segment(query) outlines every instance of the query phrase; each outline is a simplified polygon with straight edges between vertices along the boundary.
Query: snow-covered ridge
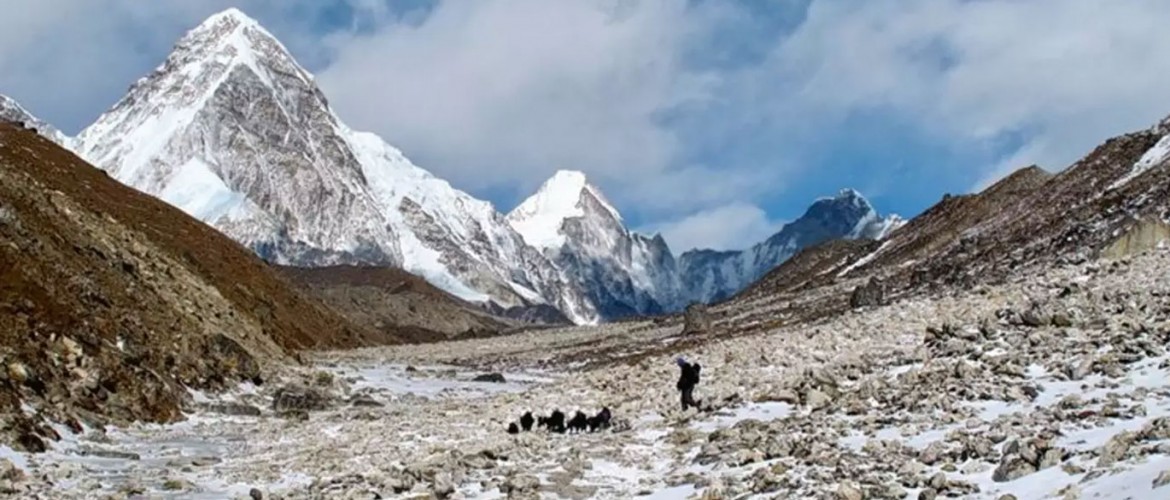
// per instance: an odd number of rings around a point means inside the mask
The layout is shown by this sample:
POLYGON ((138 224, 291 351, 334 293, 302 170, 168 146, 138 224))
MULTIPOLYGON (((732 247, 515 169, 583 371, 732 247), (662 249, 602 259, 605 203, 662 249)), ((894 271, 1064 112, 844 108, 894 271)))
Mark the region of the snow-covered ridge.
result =
POLYGON ((13 99, 0 93, 0 121, 7 121, 31 127, 41 135, 67 149, 72 149, 72 139, 51 125, 35 117, 13 99))

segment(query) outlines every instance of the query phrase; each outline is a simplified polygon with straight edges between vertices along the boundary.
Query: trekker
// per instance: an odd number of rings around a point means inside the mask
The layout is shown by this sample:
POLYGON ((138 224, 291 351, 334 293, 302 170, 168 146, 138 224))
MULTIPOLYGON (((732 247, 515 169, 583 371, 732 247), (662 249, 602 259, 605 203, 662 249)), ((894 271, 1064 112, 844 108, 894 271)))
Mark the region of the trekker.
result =
POLYGON ((693 393, 694 387, 700 382, 700 373, 701 367, 699 363, 688 363, 682 356, 675 360, 681 370, 680 378, 677 383, 677 387, 681 394, 682 411, 686 411, 688 407, 694 407, 698 409, 699 405, 693 398, 693 393))

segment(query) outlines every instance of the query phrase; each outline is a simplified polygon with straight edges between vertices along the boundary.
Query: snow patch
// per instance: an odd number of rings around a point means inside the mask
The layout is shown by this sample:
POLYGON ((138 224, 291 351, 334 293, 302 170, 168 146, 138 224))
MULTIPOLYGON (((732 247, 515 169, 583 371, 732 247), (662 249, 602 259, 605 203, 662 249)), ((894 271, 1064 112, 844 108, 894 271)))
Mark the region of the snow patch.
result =
POLYGON ((1105 191, 1110 191, 1123 186, 1147 171, 1165 162, 1170 156, 1170 134, 1163 137, 1134 164, 1131 171, 1110 185, 1105 191))
POLYGON ((753 403, 737 408, 726 414, 721 414, 710 420, 694 422, 692 426, 696 429, 706 432, 711 432, 718 429, 731 427, 740 422, 747 420, 758 420, 764 422, 787 417, 793 410, 793 406, 787 403, 775 402, 767 402, 763 403, 753 403))
POLYGON ((859 259, 838 273, 836 277, 841 277, 853 270, 859 267, 866 265, 874 259, 886 248, 889 243, 888 241, 882 243, 877 250, 859 259))

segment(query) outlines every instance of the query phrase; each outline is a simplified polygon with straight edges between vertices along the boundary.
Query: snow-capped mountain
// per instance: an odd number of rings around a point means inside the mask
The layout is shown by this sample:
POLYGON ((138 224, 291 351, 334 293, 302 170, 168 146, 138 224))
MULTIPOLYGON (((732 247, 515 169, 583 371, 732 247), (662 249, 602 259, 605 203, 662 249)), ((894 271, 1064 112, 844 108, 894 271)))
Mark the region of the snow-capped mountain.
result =
POLYGON ((122 182, 167 201, 276 263, 298 266, 365 264, 400 266, 451 293, 513 317, 556 317, 555 309, 575 323, 589 323, 631 315, 675 311, 693 301, 708 301, 731 295, 805 246, 840 237, 880 237, 899 225, 898 219, 884 219, 854 190, 815 203, 806 215, 768 240, 742 252, 693 251, 676 258, 662 237, 632 233, 614 206, 580 172, 560 171, 507 216, 417 166, 377 135, 351 130, 332 110, 313 78, 267 30, 237 9, 229 9, 211 17, 181 38, 163 64, 133 85, 127 95, 72 140, 8 101, 0 99, 0 112, 32 125, 122 182))
POLYGON ((778 233, 746 250, 736 251, 695 250, 686 252, 676 259, 661 236, 649 237, 629 231, 623 224, 622 217, 604 195, 579 172, 559 171, 508 215, 507 220, 527 241, 553 260, 594 303, 602 317, 613 318, 635 314, 653 314, 677 310, 692 302, 709 302, 727 297, 739 291, 802 249, 831 239, 846 238, 882 239, 905 222, 897 216, 882 217, 860 193, 851 189, 842 190, 838 195, 819 199, 797 220, 784 226, 778 233))
POLYGON ((589 183, 582 172, 561 170, 557 172, 533 195, 508 214, 507 220, 526 242, 541 251, 558 266, 572 285, 583 291, 603 318, 613 318, 639 314, 657 314, 678 308, 681 304, 674 258, 661 236, 650 238, 631 232, 624 226, 621 215, 596 187, 589 183))
POLYGON ((35 117, 13 99, 0 93, 0 120, 12 122, 33 128, 40 134, 65 148, 70 149, 72 140, 53 126, 35 117))
POLYGON ((833 196, 817 199, 800 218, 783 226, 779 232, 746 250, 736 251, 691 250, 681 255, 678 264, 682 289, 687 290, 689 300, 705 302, 721 300, 741 290, 801 250, 833 239, 882 238, 905 223, 897 214, 882 218, 868 201, 856 190, 846 189, 833 196))
POLYGON ((132 86, 127 96, 79 135, 76 149, 84 157, 124 183, 161 198, 217 228, 276 263, 308 266, 341 263, 398 265, 463 298, 480 302, 491 300, 506 308, 549 302, 578 322, 596 321, 596 314, 573 288, 565 286, 558 270, 513 231, 491 204, 475 199, 412 164, 401 152, 373 134, 353 131, 337 118, 311 76, 267 30, 237 9, 229 9, 206 20, 179 40, 164 63, 132 86))

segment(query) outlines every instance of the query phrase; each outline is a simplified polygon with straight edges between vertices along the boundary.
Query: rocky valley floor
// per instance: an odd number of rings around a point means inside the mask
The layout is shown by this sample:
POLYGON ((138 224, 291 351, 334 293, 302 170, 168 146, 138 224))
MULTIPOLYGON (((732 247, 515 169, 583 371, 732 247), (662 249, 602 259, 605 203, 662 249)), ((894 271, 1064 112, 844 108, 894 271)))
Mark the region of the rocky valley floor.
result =
POLYGON ((246 385, 224 394, 192 393, 185 423, 57 432, 63 437, 46 454, 24 455, 0 446, 0 490, 19 498, 250 498, 554 498, 1020 498, 1170 498, 1170 272, 1170 252, 1162 250, 1125 261, 1090 263, 1017 278, 1010 284, 848 313, 823 322, 695 343, 671 350, 680 328, 647 322, 518 334, 499 338, 316 354, 311 369, 292 369, 260 386, 246 385), (594 413, 610 407, 616 423, 612 429, 586 434, 505 433, 506 426, 526 410, 594 413), (703 379, 696 393, 708 411, 678 410, 676 354, 701 362, 703 379), (619 363, 604 362, 616 350, 651 353, 619 363), (484 373, 502 373, 504 382, 472 380, 484 373))

